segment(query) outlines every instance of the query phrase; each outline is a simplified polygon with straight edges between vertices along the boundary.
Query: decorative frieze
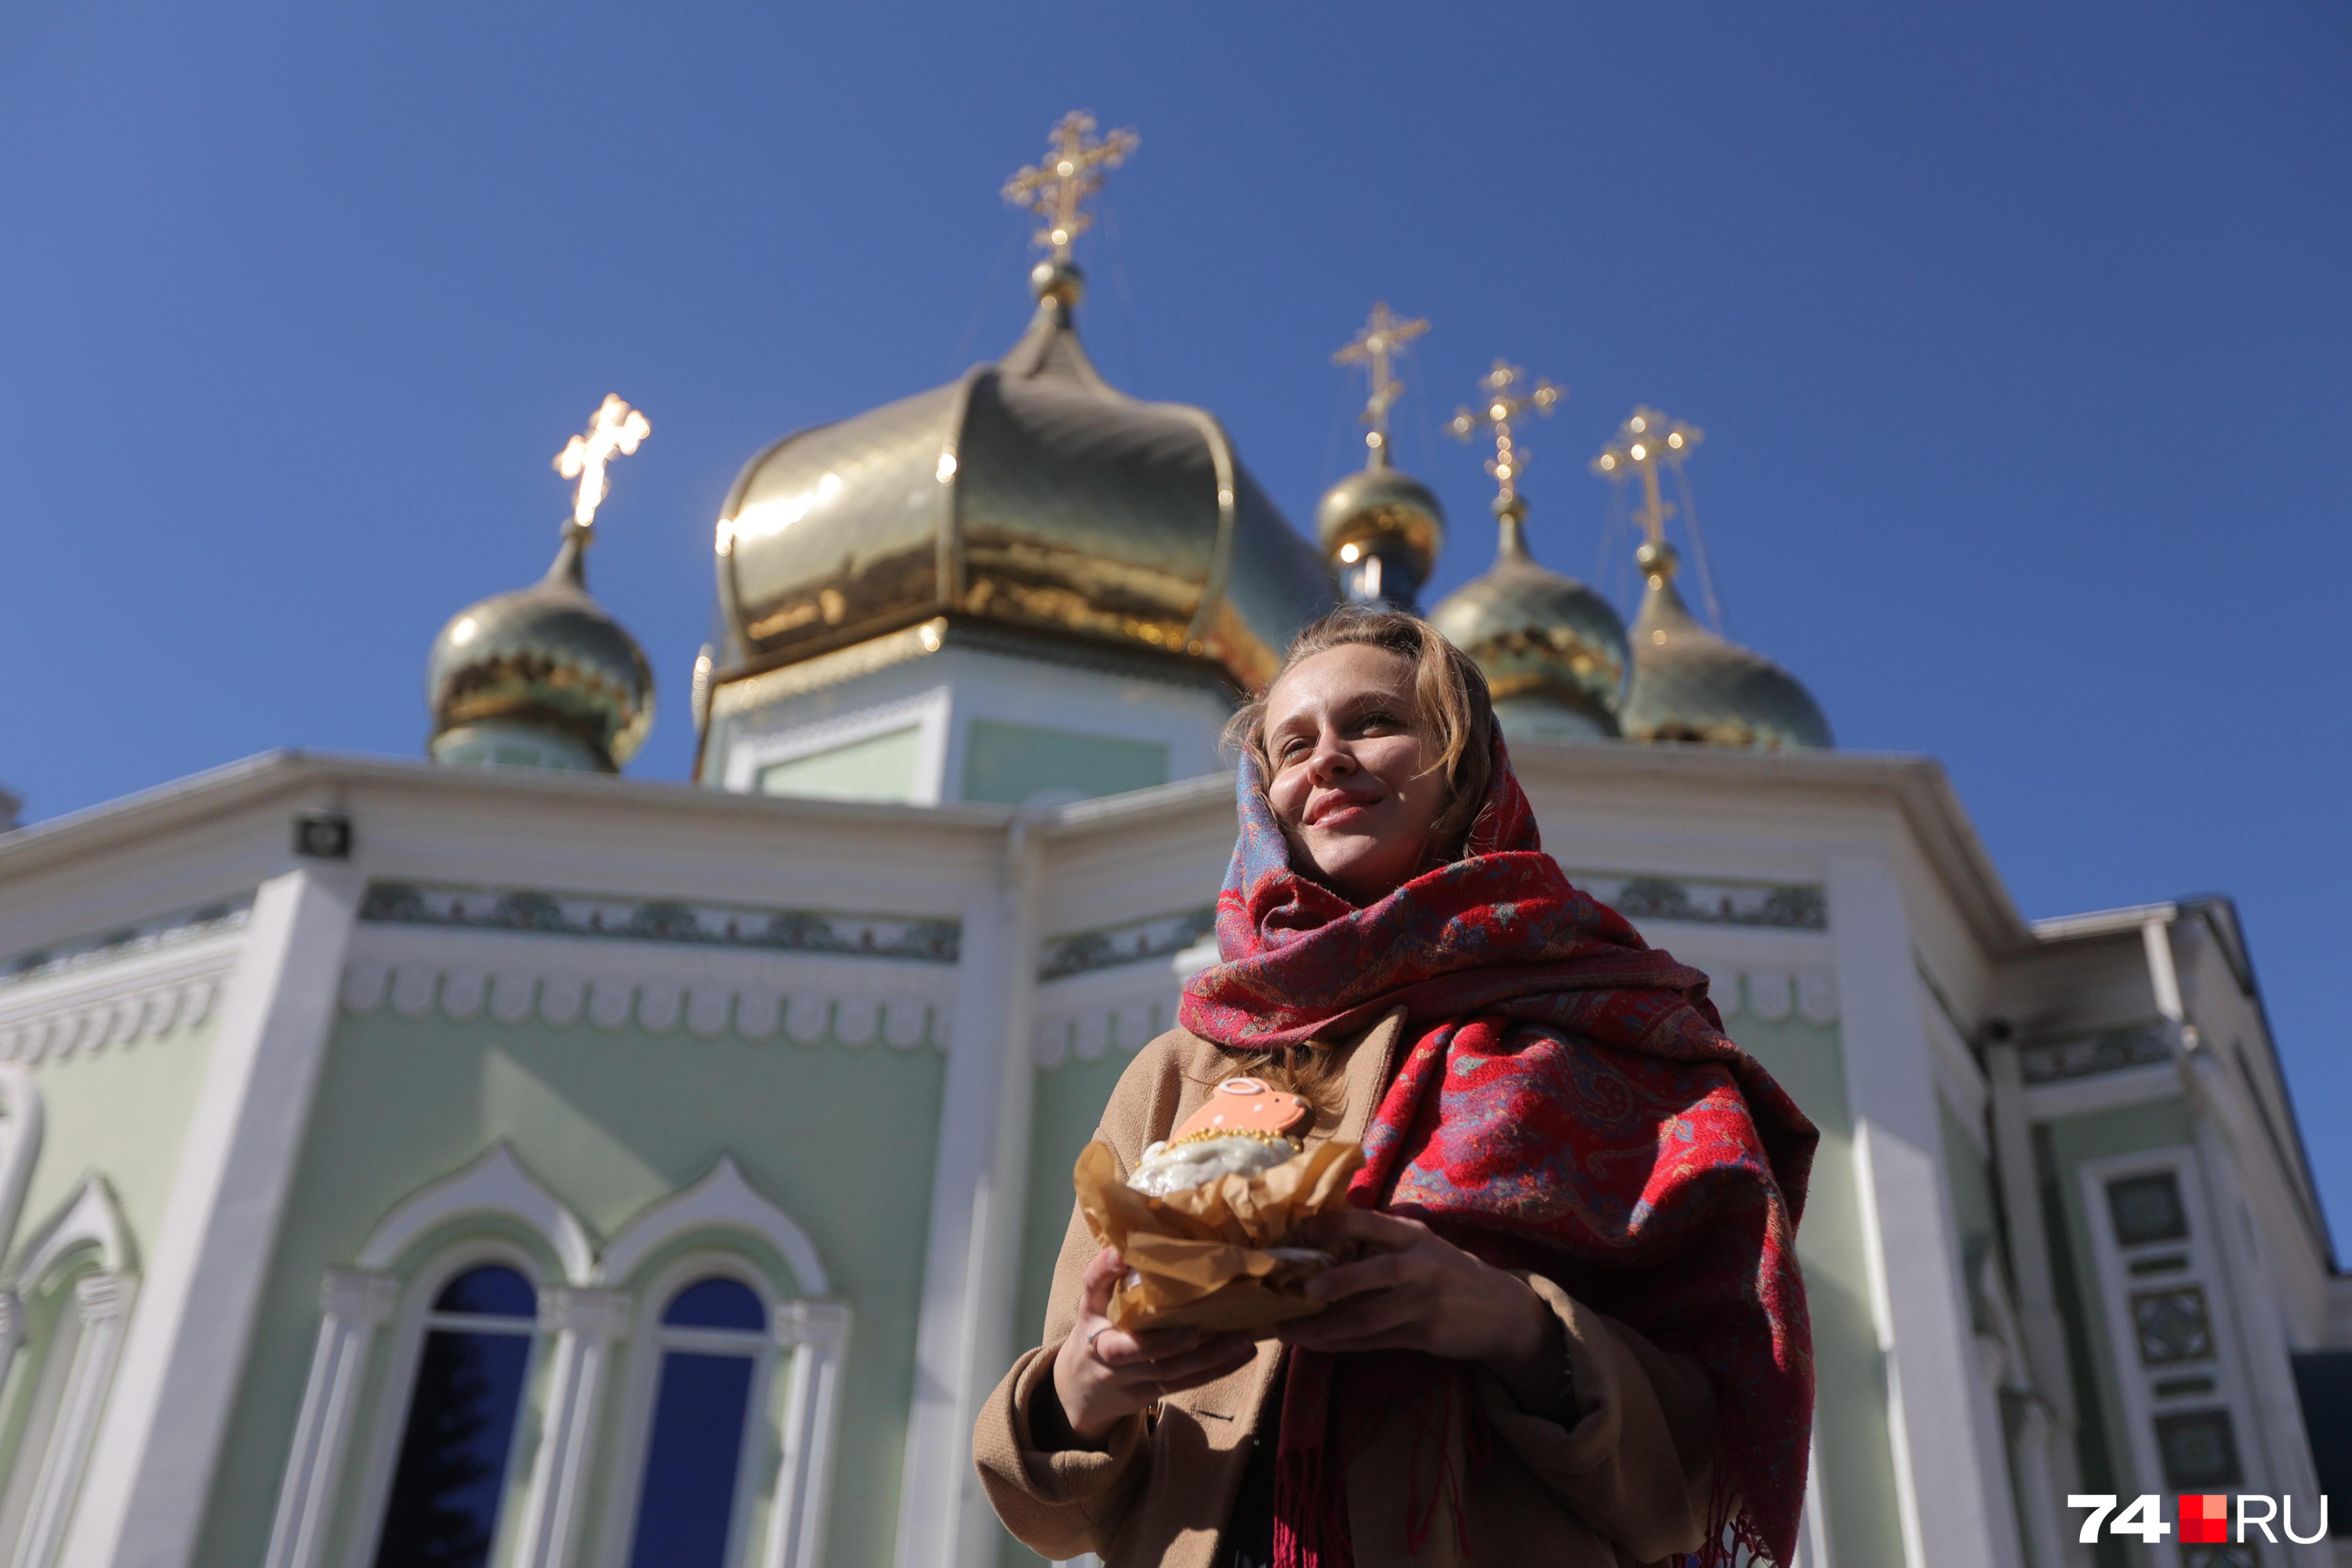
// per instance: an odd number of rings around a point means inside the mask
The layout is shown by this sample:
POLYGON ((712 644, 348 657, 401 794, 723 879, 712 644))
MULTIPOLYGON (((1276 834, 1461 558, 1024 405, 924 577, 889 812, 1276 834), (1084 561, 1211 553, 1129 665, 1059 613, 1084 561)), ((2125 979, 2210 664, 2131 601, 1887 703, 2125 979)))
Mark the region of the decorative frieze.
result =
POLYGON ((111 930, 18 952, 0 965, 0 993, 35 983, 176 950, 194 942, 242 931, 250 921, 252 896, 248 893, 236 900, 224 900, 142 921, 111 930))
POLYGON ((1044 944, 1038 973, 1039 982, 1051 982, 1112 967, 1154 961, 1165 962, 1211 934, 1215 928, 1214 904, 1047 938, 1044 944))
POLYGON ((2060 1043, 2026 1046, 2020 1050, 2020 1064, 2025 1083, 2035 1086, 2172 1061, 2174 1054, 2168 1024, 2150 1022, 2105 1032, 2095 1037, 2060 1043))
POLYGON ((520 889, 376 882, 369 886, 358 918, 364 923, 505 931, 583 939, 613 939, 746 951, 857 956, 952 966, 959 957, 961 927, 957 920, 656 900, 633 900, 520 889))
POLYGON ((1824 932, 1828 928, 1827 895, 1822 884, 1680 879, 1657 874, 1568 870, 1572 882, 1633 921, 1665 921, 1824 932))

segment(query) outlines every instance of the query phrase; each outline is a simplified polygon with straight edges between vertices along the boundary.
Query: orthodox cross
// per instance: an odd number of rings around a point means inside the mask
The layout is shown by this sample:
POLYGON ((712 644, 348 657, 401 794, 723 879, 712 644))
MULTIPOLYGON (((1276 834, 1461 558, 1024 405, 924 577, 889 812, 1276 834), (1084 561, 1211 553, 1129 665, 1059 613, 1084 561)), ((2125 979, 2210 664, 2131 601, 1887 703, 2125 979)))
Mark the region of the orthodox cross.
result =
POLYGON ((1643 484, 1644 506, 1637 517, 1652 544, 1663 543, 1664 521, 1675 510, 1661 498, 1659 470, 1662 465, 1678 466, 1704 438, 1703 430, 1646 405, 1638 405, 1591 466, 1593 472, 1616 483, 1638 474, 1643 484))
POLYGON ((1333 353, 1334 363, 1369 366, 1370 395, 1360 421, 1370 427, 1364 439, 1376 457, 1382 455, 1388 440, 1388 412, 1405 386, 1392 373, 1391 363, 1408 342, 1427 331, 1431 323, 1425 319, 1402 319, 1393 316, 1385 301, 1376 302, 1366 323, 1349 344, 1333 353))
POLYGON ((632 455, 651 431, 646 416, 625 403, 617 394, 606 395, 584 435, 573 435, 554 460, 554 467, 563 478, 577 479, 572 526, 583 532, 593 526, 595 511, 608 491, 605 468, 613 454, 632 455))
POLYGON ((1115 130, 1098 140, 1088 140, 1097 124, 1092 116, 1075 110, 1065 115, 1050 133, 1048 155, 1040 164, 1021 169, 1002 188, 1006 203, 1027 208, 1045 219, 1045 226, 1036 232, 1034 242, 1051 248, 1055 263, 1068 263, 1074 239, 1091 225, 1091 216, 1083 210, 1083 202, 1101 186, 1103 171, 1118 166, 1139 147, 1139 138, 1132 129, 1115 130))
POLYGON ((1556 404, 1565 395, 1565 390, 1539 376, 1523 395, 1517 390, 1527 372, 1498 358, 1478 384, 1486 398, 1483 407, 1475 412, 1467 406, 1460 407, 1448 426, 1452 435, 1466 443, 1474 439, 1482 425, 1490 427, 1496 455, 1486 464, 1486 471, 1498 481, 1497 510, 1517 502, 1516 479, 1526 465, 1527 458, 1515 445, 1513 426, 1531 412, 1548 416, 1556 404))

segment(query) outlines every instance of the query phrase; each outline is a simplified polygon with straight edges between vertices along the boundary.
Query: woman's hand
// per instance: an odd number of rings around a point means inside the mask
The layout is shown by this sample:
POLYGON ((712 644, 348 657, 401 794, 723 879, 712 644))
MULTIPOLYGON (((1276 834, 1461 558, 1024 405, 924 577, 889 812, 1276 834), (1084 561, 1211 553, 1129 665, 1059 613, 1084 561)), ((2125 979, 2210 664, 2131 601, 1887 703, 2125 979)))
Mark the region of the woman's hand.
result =
POLYGON ((1526 1281, 1485 1263, 1412 1219, 1349 1208, 1312 1220, 1304 1229, 1303 1244, 1342 1252, 1352 1242, 1366 1255, 1324 1271, 1304 1286, 1309 1299, 1331 1303, 1322 1314, 1283 1324, 1277 1331, 1285 1342, 1305 1349, 1334 1352, 1402 1349, 1488 1365, 1528 1408, 1543 1409, 1559 1395, 1566 1348, 1555 1316, 1526 1281))
POLYGON ((1105 1314, 1125 1265, 1117 1251, 1105 1247, 1082 1275, 1078 1319, 1056 1354, 1052 1378, 1063 1417, 1073 1436, 1087 1446, 1098 1445, 1121 1420, 1139 1412, 1164 1395, 1212 1383, 1247 1365, 1255 1353, 1248 1336, 1237 1333, 1208 1335, 1188 1328, 1131 1332, 1111 1326, 1105 1314))

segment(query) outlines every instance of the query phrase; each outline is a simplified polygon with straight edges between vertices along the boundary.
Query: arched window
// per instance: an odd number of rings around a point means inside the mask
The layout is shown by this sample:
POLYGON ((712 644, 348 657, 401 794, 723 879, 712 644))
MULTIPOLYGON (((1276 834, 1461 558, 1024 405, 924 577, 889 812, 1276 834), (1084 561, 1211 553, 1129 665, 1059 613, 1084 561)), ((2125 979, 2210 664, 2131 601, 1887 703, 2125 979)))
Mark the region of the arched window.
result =
POLYGON ((652 1421, 641 1477, 629 1568, 727 1568, 741 1521, 751 1411, 763 1386, 767 1354, 773 1343, 767 1308, 752 1289, 733 1277, 711 1276, 688 1283, 670 1297, 652 1341, 659 1361, 652 1421))
POLYGON ((377 1568, 484 1568, 497 1538, 499 1509, 507 1490, 509 1460, 536 1331, 538 1294, 531 1281, 513 1267, 488 1263, 466 1269, 442 1287, 427 1317, 395 1470, 374 1561, 377 1568))

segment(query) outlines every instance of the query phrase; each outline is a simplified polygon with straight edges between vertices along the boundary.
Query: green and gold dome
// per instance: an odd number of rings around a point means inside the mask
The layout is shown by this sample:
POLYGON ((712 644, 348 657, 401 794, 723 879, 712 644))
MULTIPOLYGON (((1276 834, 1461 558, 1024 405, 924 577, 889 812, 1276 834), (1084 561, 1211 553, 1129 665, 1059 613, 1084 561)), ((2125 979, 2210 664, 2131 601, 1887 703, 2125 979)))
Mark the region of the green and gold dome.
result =
POLYGON ((1540 378, 1522 392, 1523 370, 1499 360, 1480 384, 1484 403, 1456 413, 1451 429, 1463 439, 1490 435, 1496 454, 1486 465, 1499 485, 1494 509, 1500 529, 1494 566, 1449 595, 1431 611, 1430 621, 1476 663, 1486 677, 1507 736, 1563 739, 1608 738, 1619 735, 1618 710, 1624 693, 1629 655, 1626 629, 1616 609, 1593 587, 1536 563, 1524 540, 1528 506, 1516 486, 1527 461, 1513 428, 1531 415, 1547 414, 1562 394, 1540 378))
POLYGON ((611 452, 632 452, 649 429, 642 415, 609 396, 586 437, 575 437, 556 461, 560 470, 581 480, 573 518, 566 521, 559 551, 545 578, 527 587, 482 600, 454 615, 434 641, 428 658, 425 689, 433 723, 427 748, 434 762, 453 766, 519 766, 614 773, 639 749, 654 722, 654 679, 638 643, 587 591, 583 560, 604 489, 604 468, 611 452))
POLYGON ((1619 719, 1626 740, 1767 750, 1829 748, 1835 744, 1826 717, 1806 687, 1778 663, 1709 629, 1693 616, 1675 583, 1680 557, 1663 533, 1673 509, 1661 496, 1659 470, 1676 469, 1704 438, 1704 431, 1650 407, 1639 405, 1592 464, 1594 472, 1619 484, 1637 476, 1643 483, 1643 503, 1636 517, 1648 537, 1634 556, 1646 583, 1632 636, 1633 673, 1619 719))
POLYGON ((1626 739, 1771 750, 1832 747, 1834 743, 1826 718, 1811 695, 1795 677, 1767 657, 1715 634, 1693 617, 1674 582, 1679 557, 1671 545, 1661 542, 1642 545, 1635 554, 1647 584, 1633 632, 1633 678, 1619 720, 1626 739))

